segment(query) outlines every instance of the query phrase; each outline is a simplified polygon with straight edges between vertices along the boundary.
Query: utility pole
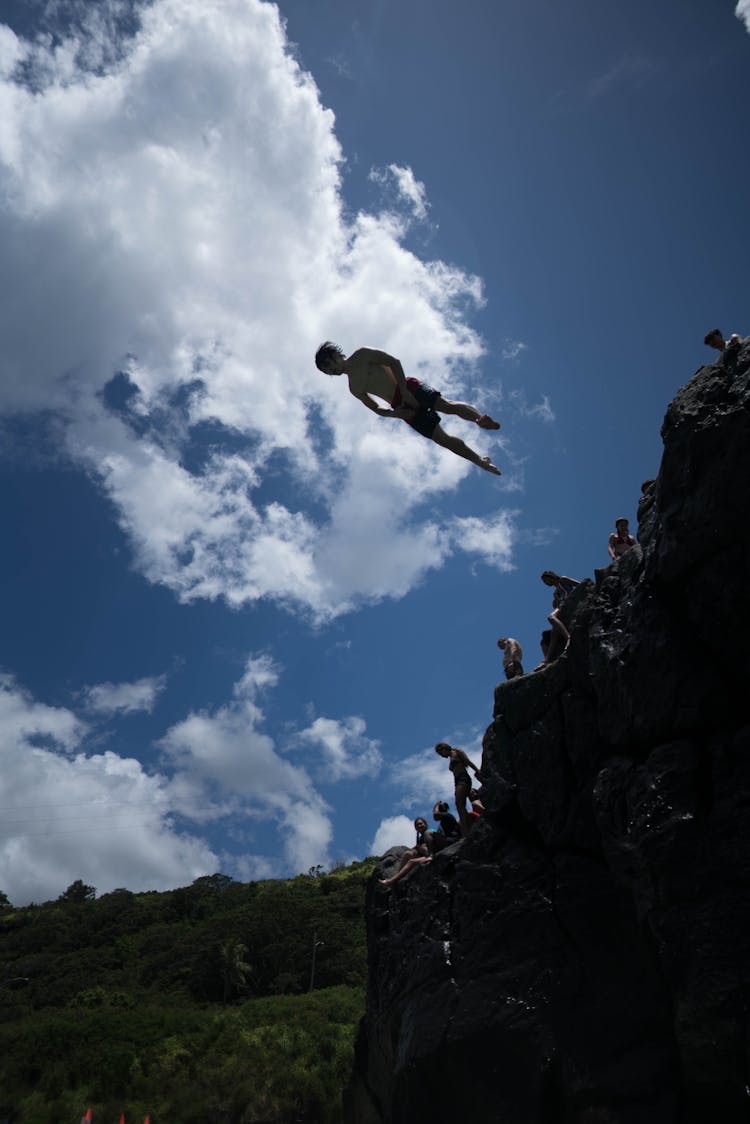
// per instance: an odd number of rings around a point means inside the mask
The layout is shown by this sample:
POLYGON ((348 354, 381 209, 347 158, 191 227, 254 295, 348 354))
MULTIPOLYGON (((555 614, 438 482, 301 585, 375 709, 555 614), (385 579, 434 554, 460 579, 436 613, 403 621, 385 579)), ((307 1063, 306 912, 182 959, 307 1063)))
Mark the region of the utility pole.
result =
POLYGON ((314 985, 316 958, 317 947, 323 947, 324 943, 325 942, 317 940, 317 933, 315 929, 313 932, 312 951, 311 972, 310 977, 309 992, 312 992, 314 985))

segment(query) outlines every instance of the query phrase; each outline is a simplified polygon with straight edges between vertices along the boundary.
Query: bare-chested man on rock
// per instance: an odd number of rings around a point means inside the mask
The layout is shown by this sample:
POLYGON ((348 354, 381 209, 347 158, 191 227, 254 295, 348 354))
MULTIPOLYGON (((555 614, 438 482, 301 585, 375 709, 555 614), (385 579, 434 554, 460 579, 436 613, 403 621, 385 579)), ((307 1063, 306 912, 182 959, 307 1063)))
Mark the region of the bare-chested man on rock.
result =
POLYGON ((500 471, 492 462, 489 456, 481 456, 460 439, 447 433, 442 429, 439 413, 454 414, 485 429, 500 429, 499 423, 470 405, 444 399, 439 391, 415 378, 406 378, 400 361, 384 351, 367 347, 360 348, 347 358, 338 346, 326 341, 316 352, 315 361, 319 370, 328 375, 347 374, 351 393, 379 416, 402 419, 419 433, 491 473, 500 476, 500 471), (376 397, 388 403, 388 408, 378 405, 376 397))

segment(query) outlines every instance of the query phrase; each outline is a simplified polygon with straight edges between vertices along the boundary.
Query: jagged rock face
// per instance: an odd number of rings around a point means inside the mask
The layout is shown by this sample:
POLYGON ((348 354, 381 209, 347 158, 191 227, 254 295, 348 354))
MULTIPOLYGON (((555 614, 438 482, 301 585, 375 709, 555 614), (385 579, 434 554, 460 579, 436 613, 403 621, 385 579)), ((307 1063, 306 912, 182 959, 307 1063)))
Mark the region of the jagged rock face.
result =
MULTIPOLYGON (((733 1124, 749 1120, 748 1010, 750 965, 750 519, 750 346, 729 372, 717 365, 701 369, 671 403, 663 425, 664 452, 658 479, 645 488, 639 507, 639 546, 576 590, 563 607, 572 636, 568 652, 548 669, 498 685, 483 753, 485 815, 466 842, 451 847, 386 892, 373 881, 368 896, 370 983, 346 1114, 356 1124, 393 1124, 430 1118, 521 1124, 733 1124)), ((384 857, 379 874, 395 869, 396 849, 384 857)))

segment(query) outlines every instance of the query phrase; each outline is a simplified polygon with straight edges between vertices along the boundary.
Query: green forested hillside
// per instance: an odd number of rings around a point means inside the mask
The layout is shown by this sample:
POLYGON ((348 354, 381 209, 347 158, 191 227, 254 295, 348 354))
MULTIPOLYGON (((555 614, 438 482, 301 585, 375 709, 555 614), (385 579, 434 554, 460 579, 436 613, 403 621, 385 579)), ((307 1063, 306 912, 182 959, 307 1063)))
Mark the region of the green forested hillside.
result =
POLYGON ((76 882, 59 901, 17 909, 0 905, 0 1120, 21 1124, 77 1124, 89 1104, 96 1124, 116 1124, 122 1111, 130 1124, 150 1114, 151 1124, 339 1121, 341 1090, 350 1072, 354 1033, 362 1012, 366 965, 363 906, 365 883, 376 860, 367 860, 326 875, 318 870, 290 880, 241 884, 216 874, 172 892, 133 893, 120 889, 92 901, 90 889, 76 882))

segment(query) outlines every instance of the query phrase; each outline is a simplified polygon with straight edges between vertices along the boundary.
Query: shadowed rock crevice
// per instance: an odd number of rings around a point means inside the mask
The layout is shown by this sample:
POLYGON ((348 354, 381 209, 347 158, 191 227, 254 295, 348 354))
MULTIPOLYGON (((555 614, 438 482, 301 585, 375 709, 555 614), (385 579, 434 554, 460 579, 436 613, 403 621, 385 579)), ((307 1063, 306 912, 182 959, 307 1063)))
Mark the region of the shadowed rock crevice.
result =
MULTIPOLYGON (((731 373, 718 365, 702 368, 671 402, 662 427, 664 450, 658 477, 644 485, 638 508, 638 544, 614 566, 599 570, 567 599, 562 614, 572 636, 567 654, 540 672, 499 684, 483 745, 485 814, 469 837, 385 892, 373 880, 368 893, 369 988, 346 1115, 355 1124, 395 1124, 430 1117, 519 1124, 744 1124, 748 1119, 748 1001, 750 997, 750 754, 748 625, 750 604, 750 348, 745 347, 731 373)), ((400 848, 385 855, 379 873, 392 872, 400 848)))

